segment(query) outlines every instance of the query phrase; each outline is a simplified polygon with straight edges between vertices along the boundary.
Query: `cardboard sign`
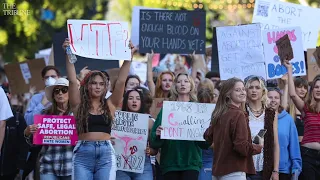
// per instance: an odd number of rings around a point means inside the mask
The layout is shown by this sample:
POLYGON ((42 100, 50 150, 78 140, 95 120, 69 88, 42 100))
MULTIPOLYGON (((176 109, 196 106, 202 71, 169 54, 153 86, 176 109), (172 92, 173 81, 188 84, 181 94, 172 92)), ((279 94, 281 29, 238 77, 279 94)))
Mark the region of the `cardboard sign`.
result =
MULTIPOLYGON (((65 32, 59 32, 54 35, 53 42, 54 60, 54 64, 59 70, 62 76, 67 74, 66 71, 66 55, 63 49, 62 50, 62 45, 66 37, 67 38, 69 33, 65 32)), ((93 70, 104 70, 114 68, 119 68, 119 62, 118 60, 114 60, 102 61, 98 59, 94 59, 78 56, 77 57, 77 62, 73 65, 75 65, 76 71, 77 73, 81 73, 80 72, 83 67, 88 66, 88 69, 93 70)), ((50 59, 49 62, 50 64, 50 59)))
POLYGON ((166 98, 154 98, 153 101, 152 105, 150 109, 150 113, 153 118, 156 119, 160 111, 163 106, 163 101, 165 100, 169 100, 166 98))
POLYGON ((161 132, 161 139, 185 140, 194 141, 204 141, 203 136, 205 130, 209 127, 211 120, 211 115, 215 107, 215 104, 199 103, 187 102, 167 101, 163 101, 162 121, 162 125, 163 129, 161 132))
POLYGON ((280 58, 281 62, 282 65, 284 61, 285 60, 289 60, 289 61, 293 59, 294 58, 293 53, 292 47, 290 41, 288 34, 285 35, 278 40, 277 39, 276 43, 278 50, 278 54, 280 58))
POLYGON ((278 50, 276 43, 279 39, 286 35, 288 35, 293 51, 292 50, 293 55, 288 55, 293 57, 290 62, 293 67, 293 76, 302 76, 306 75, 306 68, 304 52, 302 42, 302 35, 300 27, 291 27, 289 28, 276 29, 268 30, 264 30, 262 33, 263 46, 264 48, 265 61, 267 72, 267 79, 275 79, 280 78, 287 73, 287 69, 281 62, 278 50))
POLYGON ((320 47, 317 47, 314 53, 313 52, 313 56, 314 56, 316 61, 318 65, 319 68, 320 66, 320 47))
POLYGON ((301 27, 302 33, 302 37, 303 47, 305 51, 309 48, 313 48, 316 47, 318 37, 318 33, 320 28, 320 23, 319 19, 320 15, 320 8, 313 8, 297 4, 279 1, 280 0, 255 0, 255 5, 252 22, 255 23, 262 23, 262 30, 268 30, 281 28, 292 27, 298 26, 301 27))
POLYGON ((46 66, 45 63, 44 58, 40 59, 28 60, 21 63, 11 63, 4 66, 4 69, 10 85, 12 95, 13 94, 21 94, 29 92, 29 90, 31 86, 35 87, 37 91, 43 90, 45 86, 41 76, 41 72, 44 67, 46 66))
POLYGON ((318 65, 315 57, 314 54, 316 51, 316 49, 308 49, 307 51, 307 55, 308 71, 307 75, 308 79, 308 82, 312 82, 315 77, 320 74, 320 69, 318 65))
POLYGON ((206 13, 203 11, 188 11, 166 10, 146 10, 140 9, 140 25, 139 52, 142 53, 150 53, 152 49, 156 53, 163 53, 192 54, 195 50, 196 54, 205 54, 205 45, 206 13))
POLYGON ((143 173, 146 154, 145 149, 146 151, 148 136, 149 135, 148 128, 149 116, 146 114, 134 113, 123 111, 115 111, 115 118, 114 125, 111 132, 112 137, 115 137, 115 145, 113 146, 115 150, 117 162, 117 169, 123 171, 138 173, 143 173))
POLYGON ((78 138, 76 128, 76 124, 74 116, 68 116, 46 115, 35 115, 34 118, 34 123, 38 125, 38 129, 36 133, 34 134, 33 139, 33 143, 37 145, 75 145, 78 140, 78 138))
POLYGON ((247 25, 219 27, 218 27, 213 30, 217 33, 214 33, 216 37, 214 37, 213 47, 217 47, 217 50, 213 49, 213 52, 216 51, 218 52, 219 66, 221 80, 226 80, 230 78, 237 77, 241 79, 245 79, 248 75, 255 75, 259 76, 266 77, 266 73, 265 69, 263 49, 262 45, 260 24, 249 24, 247 25))
POLYGON ((89 20, 67 20, 68 34, 70 41, 70 46, 73 53, 80 56, 89 58, 107 60, 131 60, 131 51, 129 47, 128 23, 124 22, 103 21, 89 20))

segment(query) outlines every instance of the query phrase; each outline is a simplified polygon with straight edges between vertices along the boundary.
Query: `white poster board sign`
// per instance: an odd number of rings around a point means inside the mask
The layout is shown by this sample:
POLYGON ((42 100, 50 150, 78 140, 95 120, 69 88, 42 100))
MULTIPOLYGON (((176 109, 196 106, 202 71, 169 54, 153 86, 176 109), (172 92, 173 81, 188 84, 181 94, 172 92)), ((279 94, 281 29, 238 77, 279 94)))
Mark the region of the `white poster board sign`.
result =
POLYGON ((250 75, 254 75, 261 76, 265 78, 266 76, 264 58, 262 43, 261 34, 261 29, 260 24, 248 24, 248 25, 217 27, 216 30, 217 41, 219 61, 219 67, 221 80, 226 80, 230 78, 237 77, 243 79, 250 75))
POLYGON ((73 53, 80 56, 89 58, 107 60, 131 60, 131 51, 129 47, 129 40, 130 40, 128 32, 128 23, 124 22, 112 21, 83 20, 68 20, 67 23, 68 32, 68 36, 70 41, 70 47, 73 53))
POLYGON ((211 116, 213 111, 215 107, 215 104, 199 103, 189 102, 167 101, 163 101, 162 121, 162 125, 163 129, 161 132, 161 139, 183 140, 196 141, 204 141, 203 136, 205 130, 209 127, 211 120, 211 116))
POLYGON ((320 9, 313 8, 296 4, 278 1, 279 0, 255 0, 255 5, 253 17, 252 21, 253 23, 260 22, 262 25, 262 30, 276 29, 281 28, 290 27, 294 27, 298 26, 301 27, 303 41, 303 45, 305 52, 308 48, 312 48, 316 47, 320 25, 320 9))
POLYGON ((148 129, 149 115, 145 114, 134 113, 122 111, 116 111, 115 115, 115 119, 111 134, 115 139, 115 145, 113 146, 115 150, 117 162, 117 170, 138 173, 143 173, 146 153, 145 151, 147 146, 148 134, 148 129))
POLYGON ((280 78, 288 72, 285 66, 281 64, 280 58, 278 54, 278 50, 276 45, 276 41, 285 35, 288 34, 293 51, 294 58, 290 61, 292 65, 293 69, 293 76, 302 76, 306 75, 306 69, 303 46, 302 41, 302 35, 300 27, 294 27, 290 28, 277 29, 269 30, 265 30, 262 32, 264 49, 266 66, 267 70, 267 79, 275 79, 280 78))

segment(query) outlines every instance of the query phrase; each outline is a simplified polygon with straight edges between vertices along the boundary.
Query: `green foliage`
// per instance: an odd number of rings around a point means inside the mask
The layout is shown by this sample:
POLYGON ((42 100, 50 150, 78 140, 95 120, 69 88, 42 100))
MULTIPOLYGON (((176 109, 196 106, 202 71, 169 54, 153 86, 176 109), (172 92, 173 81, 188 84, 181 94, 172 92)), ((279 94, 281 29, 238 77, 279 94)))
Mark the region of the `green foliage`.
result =
POLYGON ((4 7, 1 2, 0 17, 1 20, 0 25, 0 55, 1 53, 7 62, 18 61, 22 61, 26 59, 31 59, 34 57, 34 53, 41 49, 46 48, 51 46, 52 40, 54 33, 66 28, 66 23, 67 19, 93 19, 100 20, 104 18, 104 13, 106 12, 107 4, 107 0, 81 0, 73 1, 65 0, 67 1, 55 0, 32 0, 28 1, 22 0, 5 0, 6 5, 10 5, 15 4, 18 10, 29 10, 31 14, 29 15, 24 14, 20 15, 4 15, 3 10, 4 7), (52 10, 55 14, 55 18, 52 20, 41 20, 42 9, 52 10))

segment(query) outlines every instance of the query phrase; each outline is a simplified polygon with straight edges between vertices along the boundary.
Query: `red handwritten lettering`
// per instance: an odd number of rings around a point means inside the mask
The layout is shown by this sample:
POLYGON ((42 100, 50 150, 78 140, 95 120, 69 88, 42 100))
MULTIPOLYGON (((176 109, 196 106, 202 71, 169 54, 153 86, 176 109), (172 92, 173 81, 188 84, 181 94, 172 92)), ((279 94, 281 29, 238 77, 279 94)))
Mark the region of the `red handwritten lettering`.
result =
POLYGON ((168 123, 173 126, 177 126, 178 124, 178 122, 173 122, 175 123, 171 122, 172 117, 173 118, 174 118, 174 114, 172 113, 171 112, 168 116, 168 123))
POLYGON ((174 127, 164 127, 164 136, 167 137, 180 137, 182 136, 182 132, 184 128, 174 127))

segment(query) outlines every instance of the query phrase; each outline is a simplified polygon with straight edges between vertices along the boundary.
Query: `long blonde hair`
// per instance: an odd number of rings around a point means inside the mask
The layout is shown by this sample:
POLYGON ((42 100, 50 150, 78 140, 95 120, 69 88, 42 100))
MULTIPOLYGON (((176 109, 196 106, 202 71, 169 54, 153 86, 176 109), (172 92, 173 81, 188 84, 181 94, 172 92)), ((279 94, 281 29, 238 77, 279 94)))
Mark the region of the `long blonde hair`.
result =
MULTIPOLYGON (((161 86, 162 84, 163 76, 164 74, 168 74, 171 75, 173 82, 175 78, 173 73, 170 71, 164 71, 166 72, 161 72, 161 74, 160 74, 158 79, 157 80, 155 88, 155 98, 169 98, 164 96, 165 94, 161 86)), ((169 95, 170 97, 170 94, 169 95)))
MULTIPOLYGON (((242 82, 244 85, 244 83, 241 79, 235 78, 231 78, 225 81, 224 81, 221 87, 220 94, 217 101, 216 106, 212 114, 212 125, 214 125, 218 123, 221 119, 220 119, 222 115, 226 113, 228 109, 228 105, 230 104, 230 97, 229 97, 234 88, 234 87, 237 82, 242 82)), ((245 103, 244 102, 241 106, 242 109, 244 110, 245 103)))
POLYGON ((177 81, 179 76, 183 75, 187 76, 188 81, 189 79, 190 85, 190 90, 189 97, 191 102, 196 102, 197 100, 197 98, 195 88, 195 84, 192 78, 186 73, 179 73, 174 80, 173 84, 171 88, 171 93, 170 100, 172 101, 176 101, 178 97, 178 93, 176 89, 176 87, 177 81))

